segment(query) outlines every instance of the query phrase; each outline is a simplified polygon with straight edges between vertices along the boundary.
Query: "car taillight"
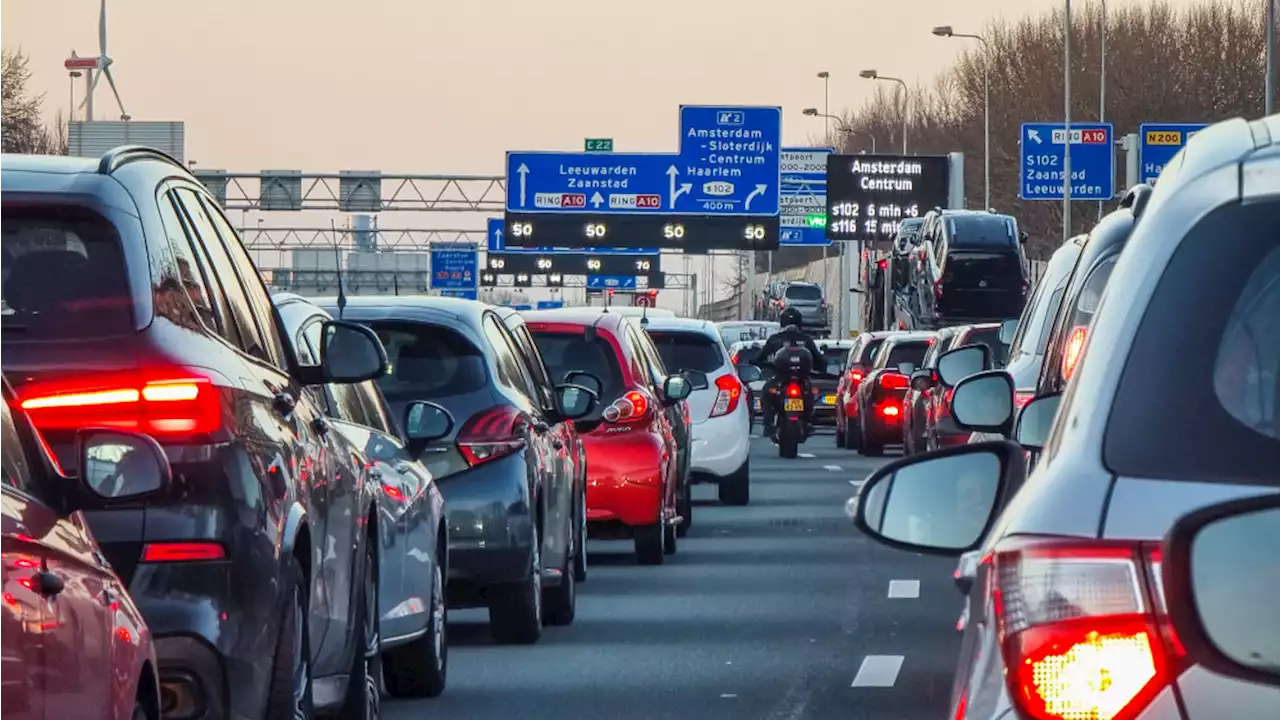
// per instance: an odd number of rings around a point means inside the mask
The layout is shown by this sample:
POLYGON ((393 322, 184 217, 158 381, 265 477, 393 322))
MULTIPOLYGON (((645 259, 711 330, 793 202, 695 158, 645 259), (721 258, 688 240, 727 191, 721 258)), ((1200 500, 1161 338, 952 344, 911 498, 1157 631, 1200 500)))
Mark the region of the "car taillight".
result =
POLYGON ((786 386, 785 393, 788 398, 797 398, 802 397, 802 388, 798 383, 792 382, 786 386))
POLYGON ((603 416, 606 421, 612 423, 635 423, 647 420, 650 403, 648 397, 642 392, 633 390, 628 392, 605 409, 603 416))
POLYGON ((907 376, 897 373, 886 372, 880 376, 879 381, 880 387, 886 389, 905 389, 909 387, 910 382, 907 376))
POLYGON ((847 376, 851 389, 856 390, 865 375, 861 369, 852 369, 848 371, 847 376))
POLYGON ((1088 332, 1084 326, 1076 326, 1068 337, 1063 353, 1062 366, 1062 376, 1064 380, 1069 380, 1080 359, 1088 332))
POLYGON ((715 384, 718 389, 717 397, 710 414, 713 418, 732 413, 737 408, 742 391, 742 385, 734 374, 726 374, 716 379, 715 384))
POLYGON ((1034 391, 1015 391, 1015 406, 1020 409, 1031 401, 1035 395, 1034 391))
POLYGON ((899 416, 901 411, 897 405, 893 404, 885 404, 880 407, 880 414, 886 417, 895 417, 899 416))
POLYGON ((20 405, 37 428, 43 431, 73 429, 84 427, 109 427, 147 433, 162 439, 178 436, 212 433, 221 427, 221 403, 218 390, 208 378, 193 376, 161 376, 154 379, 95 385, 84 382, 52 386, 32 386, 22 392, 20 405))
POLYGON ((226 558, 225 550, 219 542, 169 542, 147 543, 143 548, 141 561, 150 563, 169 562, 185 562, 221 560, 226 558))
POLYGON ((993 595, 1010 693, 1026 716, 1039 720, 1126 720, 1139 714, 1174 676, 1181 659, 1165 629, 1166 619, 1151 568, 1159 559, 1137 543, 1085 541, 1038 541, 1017 541, 997 548, 993 563, 993 595))
POLYGON ((484 410, 471 417, 462 427, 457 436, 456 445, 469 466, 474 466, 518 452, 525 446, 523 431, 524 420, 518 409, 511 406, 496 406, 484 410))

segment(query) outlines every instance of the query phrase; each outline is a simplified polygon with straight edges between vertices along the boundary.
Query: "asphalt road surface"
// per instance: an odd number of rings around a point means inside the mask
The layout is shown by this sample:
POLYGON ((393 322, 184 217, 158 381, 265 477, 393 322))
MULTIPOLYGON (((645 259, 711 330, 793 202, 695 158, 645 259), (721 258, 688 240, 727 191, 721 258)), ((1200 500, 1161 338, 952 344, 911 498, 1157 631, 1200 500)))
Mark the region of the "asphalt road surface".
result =
POLYGON ((869 472, 884 462, 835 448, 831 434, 818 434, 800 448, 805 457, 782 461, 769 441, 754 439, 751 463, 752 501, 747 508, 729 508, 716 503, 714 486, 695 485, 694 526, 662 567, 637 567, 629 542, 591 542, 589 580, 579 586, 577 620, 568 628, 547 628, 539 644, 525 647, 496 646, 489 637, 484 610, 452 611, 448 689, 433 700, 384 701, 383 717, 518 720, 522 718, 645 720, 664 718, 796 720, 821 718, 903 720, 944 718, 960 639, 954 628, 962 602, 952 583, 953 560, 899 552, 875 544, 856 531, 843 512, 845 503, 869 472))

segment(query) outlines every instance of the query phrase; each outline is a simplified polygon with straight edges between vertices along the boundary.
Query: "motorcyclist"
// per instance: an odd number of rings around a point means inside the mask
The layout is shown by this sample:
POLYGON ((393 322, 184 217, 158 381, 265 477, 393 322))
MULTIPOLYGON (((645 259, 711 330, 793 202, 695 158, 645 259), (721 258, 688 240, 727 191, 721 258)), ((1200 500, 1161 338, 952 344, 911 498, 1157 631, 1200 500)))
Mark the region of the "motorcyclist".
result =
MULTIPOLYGON (((761 351, 754 360, 754 364, 765 367, 771 367, 775 355, 785 347, 799 345, 805 348, 812 355, 814 373, 824 373, 826 368, 825 357, 810 335, 801 329, 802 319, 800 312, 794 308, 786 308, 779 315, 780 330, 769 337, 761 351)), ((762 401, 762 411, 764 418, 764 435, 769 438, 773 434, 781 395, 777 390, 779 376, 775 375, 766 381, 762 401)), ((806 422, 812 412, 812 402, 806 399, 806 422)))

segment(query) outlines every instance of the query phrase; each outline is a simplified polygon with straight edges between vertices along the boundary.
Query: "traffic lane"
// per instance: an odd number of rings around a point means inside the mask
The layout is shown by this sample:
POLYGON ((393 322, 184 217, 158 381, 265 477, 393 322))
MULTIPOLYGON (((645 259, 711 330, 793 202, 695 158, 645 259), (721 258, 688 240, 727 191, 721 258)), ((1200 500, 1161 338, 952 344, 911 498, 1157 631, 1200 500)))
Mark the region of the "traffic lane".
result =
MULTIPOLYGON (((383 708, 388 718, 408 718, 432 712, 444 717, 493 718, 547 717, 596 718, 604 711, 616 717, 804 718, 838 711, 844 717, 866 689, 849 687, 870 642, 888 648, 902 639, 876 598, 888 590, 873 586, 920 574, 915 555, 885 551, 858 534, 844 517, 843 506, 858 480, 881 462, 835 449, 830 437, 815 436, 801 450, 814 457, 780 461, 771 442, 753 441, 751 506, 731 509, 714 502, 715 488, 695 485, 694 529, 662 567, 636 567, 629 542, 592 542, 590 579, 579 587, 578 617, 572 627, 547 629, 538 646, 496 646, 489 637, 484 610, 452 613, 449 687, 442 697, 428 701, 388 701, 383 708)), ((890 714, 902 718, 938 716, 945 704, 914 703, 890 714)), ((908 661, 901 674, 905 680, 916 665, 908 661)), ((951 601, 942 617, 953 614, 951 601)), ((951 626, 955 617, 937 623, 951 626)))

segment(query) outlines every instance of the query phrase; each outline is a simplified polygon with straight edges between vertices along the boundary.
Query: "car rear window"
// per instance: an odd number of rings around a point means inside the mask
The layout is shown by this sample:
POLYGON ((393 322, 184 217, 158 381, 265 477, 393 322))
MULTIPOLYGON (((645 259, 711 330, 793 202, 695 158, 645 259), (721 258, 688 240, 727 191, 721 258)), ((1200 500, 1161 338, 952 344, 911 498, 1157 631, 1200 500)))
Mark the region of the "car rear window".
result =
POLYGON ((446 327, 424 323, 392 322, 367 322, 377 334, 387 351, 390 367, 387 374, 378 379, 378 384, 387 401, 394 404, 420 399, 434 399, 465 394, 483 389, 488 384, 488 372, 483 353, 465 337, 446 327))
POLYGON ((977 249, 1016 248, 1018 245, 1016 224, 1012 217, 997 215, 970 215, 946 217, 950 236, 948 240, 948 249, 977 249))
POLYGON ((822 299, 822 291, 820 287, 809 285, 792 285, 787 287, 785 293, 785 297, 789 299, 800 300, 808 300, 817 301, 822 299))
POLYGON ((923 366, 923 359, 929 348, 929 343, 925 341, 895 343, 889 349, 887 360, 883 366, 888 368, 895 369, 902 363, 911 363, 918 367, 923 366))
POLYGON ((825 358, 828 372, 832 372, 845 366, 851 348, 838 346, 822 346, 821 349, 825 358))
POLYGON ((119 235, 110 221, 87 210, 8 207, 3 209, 0 296, 3 300, 3 332, 8 339, 73 339, 96 338, 130 333, 134 329, 132 300, 119 235))
POLYGON ((868 342, 862 352, 859 362, 866 364, 870 364, 884 343, 884 339, 875 339, 868 342))
POLYGON ((621 394, 623 385, 621 370, 613 346, 605 339, 598 336, 592 340, 587 340, 583 332, 558 332, 536 331, 532 333, 553 382, 561 383, 569 372, 578 371, 589 373, 600 380, 602 387, 601 401, 610 402, 621 394))
POLYGON ((1117 474, 1206 482, 1280 484, 1280 278, 1280 200, 1223 206, 1202 218, 1183 239, 1161 277, 1137 329, 1111 409, 1102 451, 1106 465, 1117 474), (1192 333, 1198 341, 1171 348, 1168 339, 1192 333), (1232 239, 1225 247, 1221 238, 1232 239))
POLYGON ((969 332, 964 338, 964 345, 975 344, 982 344, 987 346, 991 350, 993 358, 1001 358, 1003 351, 1003 347, 999 341, 999 327, 994 328, 987 328, 975 329, 969 332))
POLYGON ((757 346, 744 346, 737 351, 736 364, 749 364, 755 361, 759 356, 764 347, 756 345, 757 346))
POLYGON ((650 336, 660 355, 664 365, 669 371, 694 370, 706 373, 711 373, 721 368, 725 362, 719 343, 703 335, 696 333, 669 331, 649 331, 650 336))

